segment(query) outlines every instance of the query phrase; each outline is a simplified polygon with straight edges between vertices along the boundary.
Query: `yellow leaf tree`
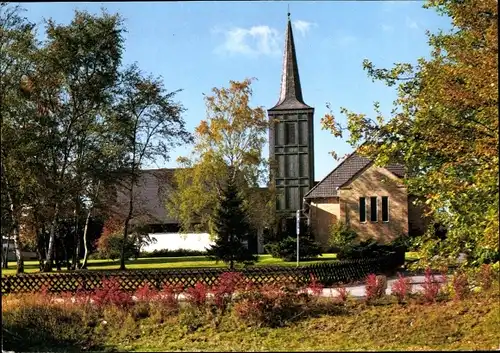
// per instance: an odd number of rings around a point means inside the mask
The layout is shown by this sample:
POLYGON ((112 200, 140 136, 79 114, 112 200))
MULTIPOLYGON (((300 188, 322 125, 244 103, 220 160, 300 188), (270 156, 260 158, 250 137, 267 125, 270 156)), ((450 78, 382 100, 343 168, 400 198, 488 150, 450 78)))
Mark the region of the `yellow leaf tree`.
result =
POLYGON ((182 167, 175 173, 175 189, 167 201, 167 210, 180 219, 182 231, 196 230, 211 231, 211 219, 219 197, 224 189, 227 180, 234 177, 237 181, 238 188, 242 193, 245 206, 249 213, 250 222, 255 228, 263 227, 272 221, 272 191, 268 188, 260 188, 258 185, 267 184, 267 162, 262 155, 268 125, 263 107, 252 107, 250 103, 252 92, 251 86, 253 79, 246 79, 242 82, 231 81, 228 88, 212 88, 212 95, 205 97, 207 116, 195 130, 195 144, 192 154, 188 157, 179 158, 178 161, 182 167))

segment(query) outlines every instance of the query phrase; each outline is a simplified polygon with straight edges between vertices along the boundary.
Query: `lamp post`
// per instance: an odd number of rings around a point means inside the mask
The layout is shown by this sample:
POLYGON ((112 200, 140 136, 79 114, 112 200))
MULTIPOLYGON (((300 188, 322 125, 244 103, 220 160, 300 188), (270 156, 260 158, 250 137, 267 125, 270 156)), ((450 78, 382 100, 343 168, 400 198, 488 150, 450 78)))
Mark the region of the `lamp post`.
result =
POLYGON ((296 213, 296 231, 297 241, 296 239, 297 245, 297 250, 296 248, 297 255, 296 259, 297 263, 297 266, 299 266, 299 244, 300 226, 300 214, 301 210, 297 210, 296 213))

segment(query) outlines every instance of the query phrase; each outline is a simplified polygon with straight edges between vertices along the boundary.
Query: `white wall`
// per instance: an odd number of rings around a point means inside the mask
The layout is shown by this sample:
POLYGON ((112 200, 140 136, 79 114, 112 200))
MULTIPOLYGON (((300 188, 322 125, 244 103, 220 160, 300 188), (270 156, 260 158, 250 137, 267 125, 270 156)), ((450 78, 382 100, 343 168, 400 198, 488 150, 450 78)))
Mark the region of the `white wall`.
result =
POLYGON ((141 251, 147 252, 151 252, 155 250, 170 249, 168 250, 184 249, 204 251, 208 247, 213 244, 208 233, 189 233, 185 234, 175 233, 150 233, 149 235, 152 239, 156 239, 156 242, 142 247, 141 251))

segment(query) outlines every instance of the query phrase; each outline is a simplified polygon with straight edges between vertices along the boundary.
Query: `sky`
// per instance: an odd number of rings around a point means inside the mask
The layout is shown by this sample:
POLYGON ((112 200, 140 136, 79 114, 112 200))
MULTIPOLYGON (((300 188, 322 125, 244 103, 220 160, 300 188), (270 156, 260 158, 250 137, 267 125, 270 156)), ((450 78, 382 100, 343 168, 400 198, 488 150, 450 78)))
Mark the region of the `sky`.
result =
MULTIPOLYGON (((254 94, 251 104, 269 109, 278 102, 288 5, 290 10, 304 101, 315 109, 314 120, 315 156, 315 179, 321 181, 338 163, 328 152, 335 151, 340 157, 353 150, 343 139, 333 137, 330 132, 321 129, 320 120, 328 111, 326 104, 330 102, 334 115, 343 123, 346 118, 339 114, 341 106, 358 113, 373 114, 373 101, 380 102, 381 110, 388 115, 396 95, 396 89, 371 80, 362 68, 363 59, 370 59, 377 67, 390 68, 394 63, 403 62, 416 63, 418 58, 430 56, 426 29, 433 33, 440 29, 447 30, 451 27, 449 18, 440 16, 432 9, 424 9, 422 1, 332 1, 184 2, 41 3, 23 3, 26 18, 40 26, 40 34, 45 20, 51 18, 57 23, 67 24, 72 20, 75 8, 97 14, 104 8, 110 13, 118 13, 124 18, 126 27, 123 65, 135 63, 145 72, 163 77, 166 88, 170 91, 182 89, 175 98, 187 109, 183 116, 191 132, 206 116, 203 94, 209 94, 213 87, 227 87, 230 80, 240 81, 252 77, 258 79, 252 85, 254 94)), ((147 168, 177 167, 176 157, 189 155, 191 146, 182 146, 172 151, 168 162, 160 160, 146 164, 147 168)), ((263 151, 268 157, 268 145, 263 151)))

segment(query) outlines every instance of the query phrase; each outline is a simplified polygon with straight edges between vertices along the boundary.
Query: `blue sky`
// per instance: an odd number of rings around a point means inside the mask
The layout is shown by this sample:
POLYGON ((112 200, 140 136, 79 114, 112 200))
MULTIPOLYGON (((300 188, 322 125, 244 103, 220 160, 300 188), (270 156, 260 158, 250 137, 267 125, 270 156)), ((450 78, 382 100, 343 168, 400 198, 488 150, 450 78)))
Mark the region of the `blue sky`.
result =
MULTIPOLYGON (((270 108, 277 102, 279 93, 283 50, 288 4, 290 9, 304 99, 308 105, 315 107, 314 127, 315 141, 315 178, 319 181, 338 164, 328 153, 333 150, 340 156, 353 151, 346 142, 321 129, 320 119, 327 112, 326 103, 330 102, 337 117, 343 120, 338 108, 345 107, 359 113, 373 114, 372 103, 379 100, 383 112, 390 112, 396 90, 371 81, 362 69, 362 60, 368 57, 376 66, 389 68, 396 62, 415 62, 420 57, 426 57, 431 53, 424 30, 450 29, 450 20, 422 7, 423 1, 377 1, 371 2, 343 1, 275 2, 171 2, 79 3, 23 3, 29 21, 42 25, 43 19, 52 18, 59 23, 70 23, 75 9, 98 13, 103 6, 109 13, 120 13, 126 22, 124 65, 136 62, 143 71, 162 76, 169 90, 183 89, 177 97, 187 110, 184 117, 191 132, 205 116, 205 106, 202 93, 209 94, 212 87, 228 86, 229 80, 240 80, 255 76, 253 105, 270 108)), ((189 154, 190 148, 185 146, 172 151, 170 162, 157 161, 146 166, 151 168, 176 166, 176 157, 189 154)))

